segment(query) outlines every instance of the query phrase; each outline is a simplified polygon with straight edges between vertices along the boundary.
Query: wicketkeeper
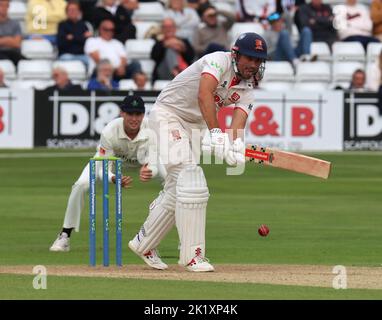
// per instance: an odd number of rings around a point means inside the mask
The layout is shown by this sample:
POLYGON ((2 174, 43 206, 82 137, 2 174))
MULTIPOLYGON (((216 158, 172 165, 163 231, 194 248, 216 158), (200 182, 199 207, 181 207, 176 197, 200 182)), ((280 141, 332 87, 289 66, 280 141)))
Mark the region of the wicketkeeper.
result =
MULTIPOLYGON (((123 159, 123 172, 126 168, 132 168, 141 166, 140 171, 140 181, 149 181, 152 177, 152 171, 147 167, 148 135, 147 122, 144 118, 145 112, 145 106, 141 97, 133 95, 126 97, 120 105, 120 117, 111 121, 102 131, 99 144, 95 156, 115 156, 123 159)), ((70 237, 73 229, 79 232, 81 212, 84 207, 84 202, 85 196, 89 188, 89 164, 87 164, 80 176, 72 187, 67 206, 62 230, 49 250, 63 252, 70 250, 70 237)), ((102 180, 102 162, 96 162, 96 173, 97 179, 102 180)), ((131 177, 126 176, 122 176, 122 186, 128 188, 132 181, 131 177)), ((111 164, 109 167, 109 181, 115 183, 115 177, 111 164)), ((150 259, 155 266, 156 260, 156 255, 152 256, 146 256, 145 259, 150 259)), ((155 250, 152 251, 155 255, 155 250)))

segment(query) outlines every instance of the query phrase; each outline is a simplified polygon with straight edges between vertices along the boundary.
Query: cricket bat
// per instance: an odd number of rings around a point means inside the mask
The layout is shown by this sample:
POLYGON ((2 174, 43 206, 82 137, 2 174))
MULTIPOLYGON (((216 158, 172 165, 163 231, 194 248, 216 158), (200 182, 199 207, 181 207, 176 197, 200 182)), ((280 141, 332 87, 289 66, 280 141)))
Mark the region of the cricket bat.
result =
POLYGON ((245 151, 246 161, 263 164, 309 175, 325 179, 329 177, 331 167, 331 163, 327 161, 307 156, 300 154, 256 146, 248 144, 245 151))

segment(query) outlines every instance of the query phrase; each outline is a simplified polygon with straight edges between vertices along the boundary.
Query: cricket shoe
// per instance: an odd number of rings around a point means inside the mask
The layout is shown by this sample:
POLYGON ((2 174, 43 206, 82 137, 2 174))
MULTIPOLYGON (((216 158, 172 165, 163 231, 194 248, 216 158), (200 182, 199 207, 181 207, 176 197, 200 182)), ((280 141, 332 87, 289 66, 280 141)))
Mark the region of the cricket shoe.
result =
POLYGON ((155 269, 162 270, 168 269, 168 265, 166 264, 161 260, 157 250, 156 249, 152 249, 147 252, 144 254, 139 253, 136 248, 137 248, 134 242, 136 241, 132 240, 131 240, 128 245, 130 249, 142 259, 146 264, 155 269))
POLYGON ((204 257, 199 254, 198 254, 186 265, 187 270, 194 272, 210 272, 214 271, 214 267, 210 264, 208 259, 204 257))
POLYGON ((58 237, 57 238, 52 245, 49 250, 55 252, 66 252, 70 251, 70 239, 67 234, 68 233, 62 232, 58 235, 58 237))

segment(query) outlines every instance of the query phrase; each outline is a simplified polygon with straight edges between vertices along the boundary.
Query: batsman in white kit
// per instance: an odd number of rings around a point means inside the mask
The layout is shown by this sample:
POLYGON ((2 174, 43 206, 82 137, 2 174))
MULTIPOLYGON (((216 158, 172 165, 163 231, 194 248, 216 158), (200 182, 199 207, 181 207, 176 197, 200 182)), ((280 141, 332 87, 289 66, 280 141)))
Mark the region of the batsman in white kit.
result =
MULTIPOLYGON (((263 38, 255 33, 244 33, 237 38, 231 52, 216 52, 204 56, 174 78, 162 91, 158 97, 148 117, 149 128, 153 130, 159 138, 158 149, 158 163, 164 166, 167 172, 163 189, 150 206, 149 215, 137 234, 129 243, 129 247, 150 265, 150 261, 143 257, 155 249, 175 224, 179 235, 180 247, 179 264, 194 272, 202 272, 215 271, 206 256, 205 232, 207 203, 210 195, 204 174, 197 158, 200 154, 200 141, 193 141, 193 130, 208 132, 201 141, 203 150, 208 150, 220 159, 224 159, 228 165, 234 166, 245 163, 244 148, 244 141, 238 134, 238 129, 244 129, 254 98, 254 89, 263 77, 267 55, 267 47, 263 38), (217 117, 217 110, 223 106, 235 106, 231 126, 233 134, 231 138, 220 129, 217 117)), ((163 262, 152 267, 163 270, 168 266, 163 262)), ((154 173, 153 164, 149 164, 154 173)))
MULTIPOLYGON (((141 166, 140 171, 140 180, 144 182, 149 180, 153 177, 151 171, 147 165, 148 143, 147 122, 144 118, 145 114, 145 106, 141 97, 134 95, 126 97, 120 105, 120 117, 109 122, 101 133, 100 141, 95 156, 115 156, 121 158, 123 162, 123 167, 132 168, 141 166)), ((62 230, 50 248, 50 251, 65 252, 70 250, 70 236, 73 229, 79 232, 81 213, 84 207, 84 202, 85 196, 89 188, 89 164, 87 164, 80 176, 72 187, 67 206, 62 230)), ((157 259, 155 248, 150 253, 145 255, 145 260, 150 260, 150 264, 162 268, 161 261, 157 259)), ((96 162, 96 173, 97 179, 102 180, 102 166, 101 162, 96 162)), ((128 187, 132 181, 129 176, 122 176, 122 187, 128 187)), ((115 176, 111 164, 109 167, 109 182, 115 183, 115 176)))

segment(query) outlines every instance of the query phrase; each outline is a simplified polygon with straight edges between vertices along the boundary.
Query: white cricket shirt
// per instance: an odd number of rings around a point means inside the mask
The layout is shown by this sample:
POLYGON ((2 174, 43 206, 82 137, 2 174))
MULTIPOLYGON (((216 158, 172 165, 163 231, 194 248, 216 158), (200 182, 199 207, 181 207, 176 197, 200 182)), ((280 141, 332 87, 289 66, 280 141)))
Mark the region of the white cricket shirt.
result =
POLYGON ((253 91, 253 79, 247 80, 240 80, 234 72, 231 60, 231 53, 227 52, 214 52, 199 59, 173 79, 162 91, 155 103, 154 108, 163 108, 172 112, 185 121, 196 123, 205 123, 198 104, 198 92, 201 75, 207 73, 213 76, 219 84, 215 92, 215 101, 217 109, 223 106, 233 106, 240 109, 248 115, 251 109, 254 100, 253 91))
POLYGON ((146 154, 148 139, 148 135, 146 131, 147 125, 147 121, 145 118, 142 122, 140 130, 137 136, 133 139, 127 136, 124 130, 123 122, 123 118, 117 118, 108 123, 103 130, 101 134, 100 143, 97 149, 98 156, 115 156, 121 158, 127 167, 137 167, 144 164, 146 160, 146 154))

